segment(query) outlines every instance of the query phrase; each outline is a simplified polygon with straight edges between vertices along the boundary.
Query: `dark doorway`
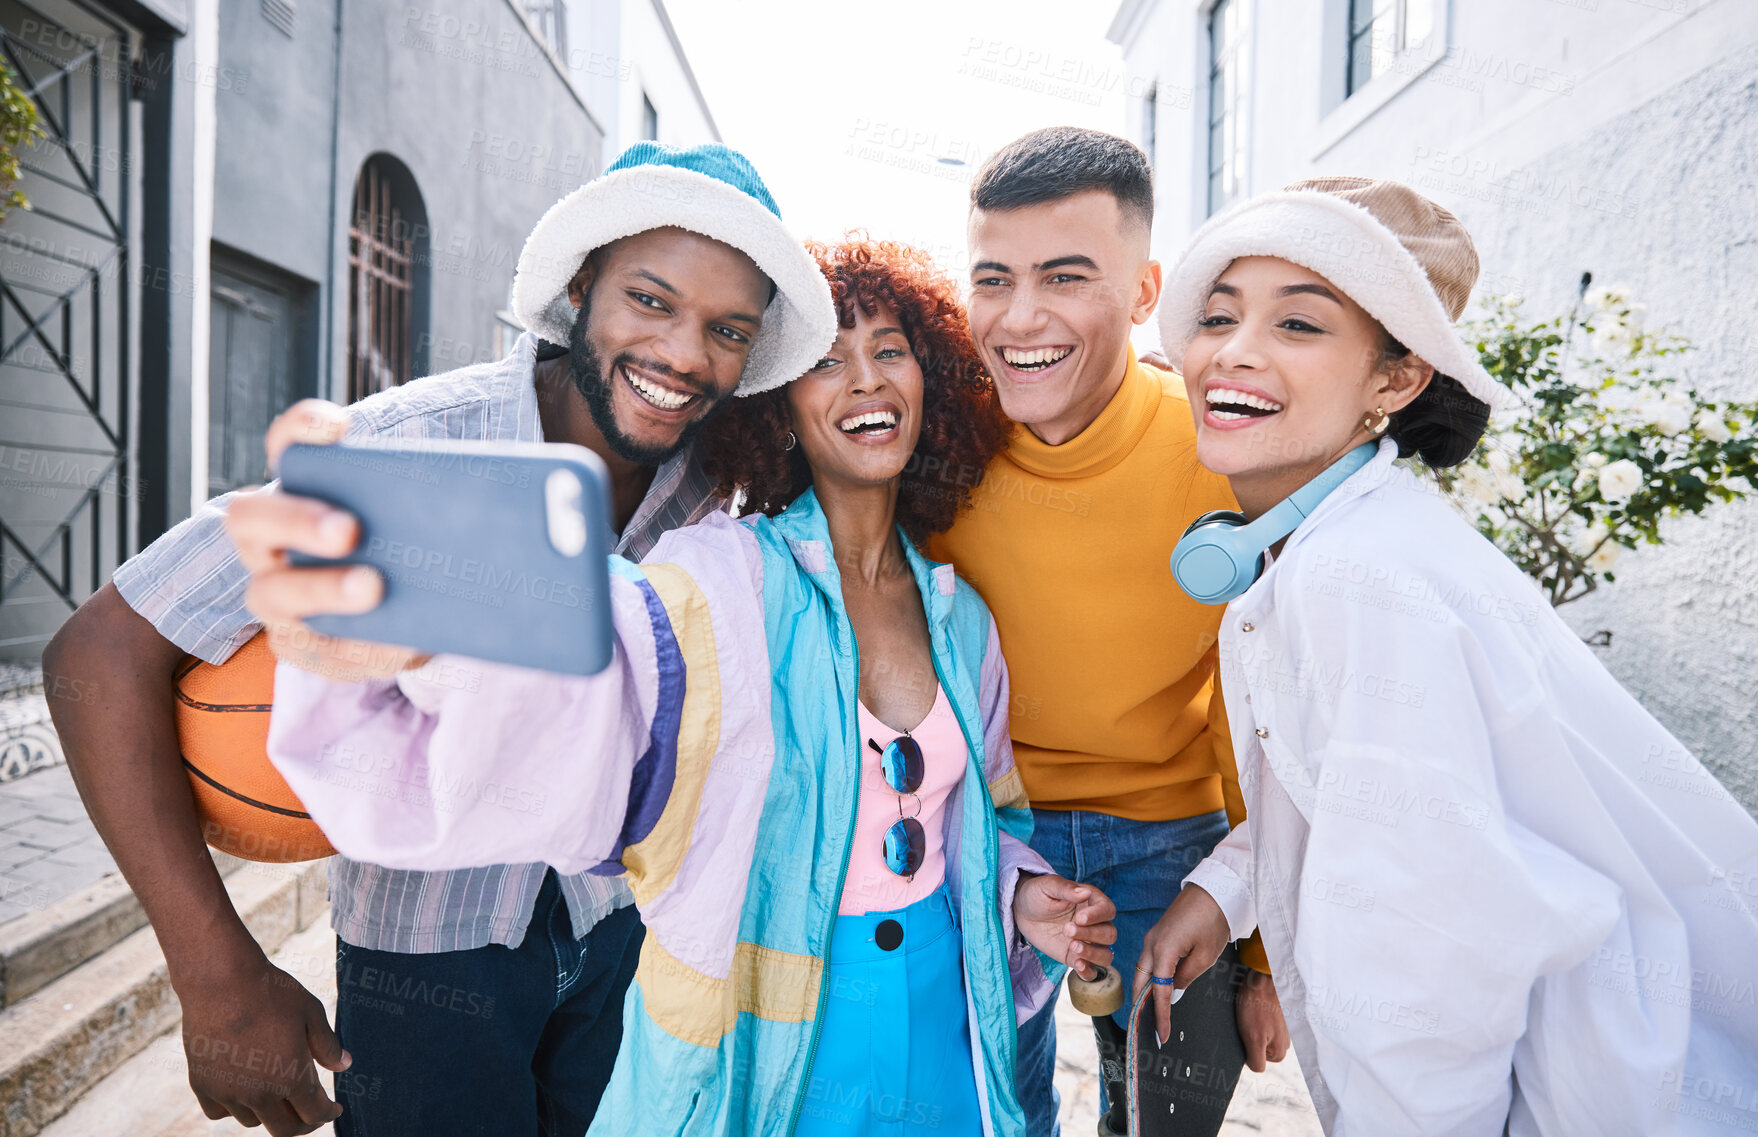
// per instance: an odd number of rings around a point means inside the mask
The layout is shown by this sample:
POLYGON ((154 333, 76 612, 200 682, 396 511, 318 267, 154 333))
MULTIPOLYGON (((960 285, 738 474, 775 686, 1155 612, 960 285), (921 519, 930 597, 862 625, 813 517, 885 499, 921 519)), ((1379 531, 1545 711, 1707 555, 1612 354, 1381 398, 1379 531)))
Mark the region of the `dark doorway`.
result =
POLYGON ((312 362, 314 351, 311 311, 315 286, 216 246, 212 259, 209 377, 208 490, 211 496, 265 480, 264 432, 274 416, 298 399, 314 392, 312 362))

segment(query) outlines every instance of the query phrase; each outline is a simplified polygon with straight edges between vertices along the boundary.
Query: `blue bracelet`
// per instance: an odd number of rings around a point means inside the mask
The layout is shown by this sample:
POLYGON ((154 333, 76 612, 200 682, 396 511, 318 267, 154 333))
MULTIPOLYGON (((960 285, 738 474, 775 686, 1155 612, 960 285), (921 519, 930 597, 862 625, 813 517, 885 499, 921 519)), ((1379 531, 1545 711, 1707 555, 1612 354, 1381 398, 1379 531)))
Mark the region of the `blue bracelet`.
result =
POLYGON ((1175 984, 1175 977, 1168 978, 1164 978, 1157 976, 1150 976, 1151 981, 1154 985, 1167 986, 1171 986, 1175 984))

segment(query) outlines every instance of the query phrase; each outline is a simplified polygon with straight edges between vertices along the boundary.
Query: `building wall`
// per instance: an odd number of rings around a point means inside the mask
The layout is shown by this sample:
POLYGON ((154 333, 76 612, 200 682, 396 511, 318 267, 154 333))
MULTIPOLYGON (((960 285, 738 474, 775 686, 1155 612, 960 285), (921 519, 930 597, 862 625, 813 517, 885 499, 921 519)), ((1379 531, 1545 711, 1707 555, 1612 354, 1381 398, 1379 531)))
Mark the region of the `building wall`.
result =
POLYGON ((347 369, 348 231, 354 186, 364 162, 375 153, 388 153, 409 168, 420 191, 427 219, 429 319, 417 330, 417 356, 431 373, 496 355, 496 313, 505 310, 516 258, 533 223, 561 195, 597 173, 603 132, 578 91, 506 0, 430 0, 420 5, 343 4, 338 67, 335 2, 300 5, 297 30, 291 40, 266 24, 255 5, 224 5, 221 54, 251 79, 243 88, 220 92, 215 241, 325 288, 316 391, 344 398, 347 369))
MULTIPOLYGON (((1464 218, 1489 255, 1547 311, 1567 307, 1579 269, 1592 270, 1597 281, 1624 283, 1649 307, 1649 321, 1676 329, 1698 343, 1687 374, 1708 395, 1758 402, 1758 329, 1751 320, 1758 287, 1758 47, 1748 47, 1531 164, 1535 185, 1565 182, 1614 191, 1630 216, 1609 217, 1594 208, 1471 208, 1464 218)), ((1756 814, 1758 807, 1758 501, 1748 500, 1668 525, 1669 545, 1626 553, 1618 563, 1615 582, 1562 610, 1569 623, 1584 634, 1612 629, 1612 645, 1599 653, 1606 665, 1756 814)))
POLYGON ((615 147, 617 152, 642 138, 642 100, 645 95, 657 111, 660 142, 686 146, 719 139, 719 134, 693 78, 687 59, 675 45, 675 31, 668 32, 669 18, 659 0, 624 0, 621 33, 624 58, 629 62, 629 78, 621 85, 623 97, 617 110, 615 147))
POLYGON ((271 27, 255 4, 223 4, 220 13, 220 52, 233 73, 226 90, 216 92, 217 124, 213 239, 315 283, 325 280, 331 174, 332 80, 335 64, 334 1, 300 4, 295 35, 290 39, 271 27))
MULTIPOLYGON (((1343 100, 1343 0, 1235 0, 1245 6, 1245 193, 1264 192, 1315 174, 1364 174, 1405 180, 1459 214, 1473 234, 1485 269, 1476 295, 1520 293, 1534 314, 1560 314, 1574 301, 1583 270, 1600 283, 1625 283, 1649 309, 1649 319, 1696 341, 1689 379, 1707 394, 1758 401, 1758 374, 1749 364, 1758 346, 1750 315, 1758 278, 1758 23, 1749 0, 1444 0, 1439 42, 1396 63, 1389 78, 1343 100)), ((1560 611, 1579 632, 1613 631, 1599 658, 1755 813, 1758 803, 1758 501, 1672 522, 1667 545, 1625 554, 1613 583, 1560 611)), ((1158 78, 1156 256, 1171 261, 1205 213, 1207 77, 1206 0, 1129 0, 1112 26, 1133 74, 1158 78)), ((1123 133, 1142 139, 1140 101, 1134 101, 1123 133)))
POLYGON ((609 164, 624 149, 645 137, 642 118, 643 95, 657 110, 659 142, 687 146, 720 139, 718 131, 661 0, 569 0, 569 33, 568 70, 605 126, 604 163, 609 164))

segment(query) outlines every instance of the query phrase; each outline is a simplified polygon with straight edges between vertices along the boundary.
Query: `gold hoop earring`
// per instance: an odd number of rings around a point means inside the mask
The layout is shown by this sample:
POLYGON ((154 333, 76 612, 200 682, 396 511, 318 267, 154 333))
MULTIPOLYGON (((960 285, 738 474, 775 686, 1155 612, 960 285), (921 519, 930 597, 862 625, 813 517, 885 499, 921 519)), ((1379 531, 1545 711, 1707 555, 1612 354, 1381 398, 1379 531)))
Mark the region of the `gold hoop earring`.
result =
POLYGON ((1376 407, 1374 413, 1363 416, 1362 427, 1370 433, 1377 436, 1382 434, 1388 429, 1390 416, 1382 408, 1376 407))
POLYGON ((785 433, 785 438, 782 445, 783 451, 789 451, 795 448, 797 441, 795 434, 790 430, 785 433))

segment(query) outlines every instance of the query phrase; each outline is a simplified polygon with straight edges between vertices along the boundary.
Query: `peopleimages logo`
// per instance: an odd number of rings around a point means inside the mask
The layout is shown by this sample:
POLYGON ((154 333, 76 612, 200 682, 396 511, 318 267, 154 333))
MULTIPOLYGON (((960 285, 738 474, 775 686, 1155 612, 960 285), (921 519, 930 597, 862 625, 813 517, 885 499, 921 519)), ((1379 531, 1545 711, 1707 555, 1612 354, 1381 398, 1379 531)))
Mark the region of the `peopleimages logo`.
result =
POLYGON ((504 595, 520 595, 574 610, 592 603, 589 590, 572 581, 556 579, 472 558, 459 558, 455 554, 375 536, 367 541, 366 555, 381 564, 388 564, 390 579, 424 591, 434 591, 503 607, 504 595), (409 569, 408 574, 396 570, 409 569))

